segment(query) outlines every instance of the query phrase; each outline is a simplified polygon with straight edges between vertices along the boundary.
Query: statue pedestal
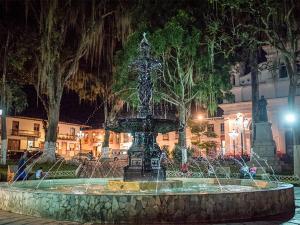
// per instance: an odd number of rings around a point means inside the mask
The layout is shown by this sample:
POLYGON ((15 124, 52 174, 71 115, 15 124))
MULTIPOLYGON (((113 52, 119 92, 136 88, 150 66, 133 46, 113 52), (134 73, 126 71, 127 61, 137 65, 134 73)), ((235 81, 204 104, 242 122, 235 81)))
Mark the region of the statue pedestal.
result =
POLYGON ((276 172, 280 172, 281 170, 281 163, 277 157, 276 154, 276 147, 275 142, 273 138, 271 127, 271 123, 267 122, 258 122, 254 125, 256 125, 255 134, 256 139, 255 139, 252 150, 254 155, 254 156, 251 157, 251 164, 255 164, 256 166, 260 166, 265 167, 268 172, 273 173, 272 169, 276 172), (266 159, 266 161, 268 165, 266 165, 265 161, 266 159))

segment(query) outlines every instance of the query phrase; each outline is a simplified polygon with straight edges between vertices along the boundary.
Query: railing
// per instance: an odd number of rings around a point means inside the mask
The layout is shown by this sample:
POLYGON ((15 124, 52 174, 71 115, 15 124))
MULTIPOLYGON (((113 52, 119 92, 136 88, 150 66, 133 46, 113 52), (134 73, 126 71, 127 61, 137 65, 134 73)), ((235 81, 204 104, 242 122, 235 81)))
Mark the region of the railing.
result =
MULTIPOLYGON (((255 179, 266 180, 278 181, 287 183, 296 184, 300 184, 300 179, 298 176, 290 175, 274 175, 262 174, 260 175, 258 174, 255 179)), ((192 172, 182 173, 181 171, 177 170, 167 170, 166 173, 167 177, 171 177, 169 178, 176 177, 192 177, 197 178, 210 177, 214 178, 215 176, 214 174, 210 176, 201 172, 192 172)), ((230 173, 230 178, 240 179, 240 174, 238 173, 230 173)), ((218 178, 226 177, 222 174, 217 173, 218 178)))
POLYGON ((76 140, 76 136, 71 134, 58 134, 57 137, 58 139, 63 140, 70 140, 75 141, 76 140))
POLYGON ((63 171, 55 171, 47 172, 46 174, 46 178, 54 178, 69 177, 67 178, 75 177, 75 172, 77 171, 73 170, 67 170, 63 171))
POLYGON ((11 131, 11 135, 18 136, 34 137, 40 137, 41 135, 42 134, 38 131, 22 130, 16 129, 12 129, 11 131))

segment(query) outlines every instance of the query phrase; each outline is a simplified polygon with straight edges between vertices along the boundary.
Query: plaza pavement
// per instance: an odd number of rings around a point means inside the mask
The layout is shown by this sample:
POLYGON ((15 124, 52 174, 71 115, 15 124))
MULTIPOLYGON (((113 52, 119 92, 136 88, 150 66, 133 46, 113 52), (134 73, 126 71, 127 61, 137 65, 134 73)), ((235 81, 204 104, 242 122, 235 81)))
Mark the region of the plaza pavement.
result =
MULTIPOLYGON (((0 225, 56 225, 82 225, 82 224, 74 222, 62 221, 57 221, 49 219, 46 219, 28 216, 2 211, 0 209, 0 225)), ((296 204, 295 214, 293 218, 287 221, 283 219, 273 219, 260 221, 231 223, 221 223, 217 225, 282 225, 300 225, 300 187, 295 187, 295 206, 296 204)), ((99 224, 93 223, 86 223, 83 225, 97 225, 99 224)), ((165 223, 161 225, 174 225, 172 224, 165 224, 165 223)), ((192 223, 194 224, 189 224, 191 225, 195 225, 200 223, 192 223)), ((158 224, 150 224, 153 225, 160 225, 158 224)), ((178 225, 185 225, 183 224, 175 224, 178 225)))

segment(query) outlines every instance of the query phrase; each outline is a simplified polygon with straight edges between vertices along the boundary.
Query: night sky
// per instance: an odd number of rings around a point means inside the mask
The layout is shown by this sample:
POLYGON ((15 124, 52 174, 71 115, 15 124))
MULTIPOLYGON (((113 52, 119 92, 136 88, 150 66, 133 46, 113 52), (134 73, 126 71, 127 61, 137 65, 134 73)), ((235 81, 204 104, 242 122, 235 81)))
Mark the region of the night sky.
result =
MULTIPOLYGON (((75 92, 71 91, 65 91, 62 98, 60 116, 60 121, 68 122, 73 123, 78 123, 95 127, 100 127, 103 122, 103 109, 101 106, 102 101, 100 99, 97 103, 83 102, 79 102, 79 97, 75 92)), ((18 115, 23 116, 34 117, 38 118, 47 119, 47 116, 41 102, 37 100, 36 91, 32 87, 28 86, 23 89, 27 95, 28 106, 23 112, 18 115)))

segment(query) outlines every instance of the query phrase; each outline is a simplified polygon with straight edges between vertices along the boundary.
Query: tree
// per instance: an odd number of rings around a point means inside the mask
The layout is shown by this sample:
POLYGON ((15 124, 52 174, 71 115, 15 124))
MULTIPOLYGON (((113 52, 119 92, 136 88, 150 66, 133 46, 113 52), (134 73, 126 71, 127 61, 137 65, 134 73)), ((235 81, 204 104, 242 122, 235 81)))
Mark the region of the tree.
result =
POLYGON ((152 41, 155 53, 160 57, 163 63, 163 69, 162 74, 158 79, 158 86, 160 90, 161 99, 177 107, 180 126, 179 135, 179 146, 186 149, 186 126, 187 120, 190 114, 192 102, 204 106, 210 113, 214 113, 217 108, 217 102, 219 98, 223 98, 224 94, 230 86, 225 84, 228 77, 228 73, 226 65, 214 64, 214 60, 222 60, 222 56, 218 58, 211 49, 210 43, 206 43, 205 48, 200 45, 201 37, 201 33, 199 29, 192 25, 193 19, 187 13, 180 11, 177 16, 173 18, 161 29, 156 30, 152 37, 152 41))
POLYGON ((1 164, 6 166, 7 150, 7 136, 6 119, 7 115, 11 112, 18 113, 22 111, 27 107, 27 103, 26 94, 22 90, 20 84, 18 84, 20 80, 16 81, 17 75, 20 71, 25 61, 24 59, 23 50, 18 44, 18 38, 14 37, 10 32, 11 31, 4 32, 4 27, 0 25, 0 30, 2 34, 7 34, 0 37, 3 41, 4 45, 1 49, 1 53, 3 56, 3 60, 0 66, 0 70, 2 73, 2 79, 0 82, 1 87, 0 94, 1 99, 0 103, 2 112, 1 117, 1 164))
MULTIPOLYGON (((186 123, 190 113, 191 105, 194 102, 207 108, 211 112, 216 111, 218 98, 223 98, 226 92, 230 87, 229 82, 228 69, 225 62, 221 56, 213 55, 207 49, 207 45, 201 46, 201 32, 194 24, 194 19, 185 12, 181 11, 161 28, 156 29, 150 36, 150 41, 155 56, 161 60, 163 68, 160 74, 153 74, 152 79, 154 87, 154 93, 153 97, 154 101, 164 101, 176 107, 178 114, 180 124, 179 137, 179 146, 186 149, 186 123), (221 62, 212 67, 211 59, 221 62)), ((129 71, 128 66, 137 53, 137 47, 141 36, 139 31, 131 36, 124 50, 120 55, 119 78, 119 88, 127 87, 127 91, 123 93, 123 99, 132 103, 132 105, 137 105, 136 92, 132 91, 136 88, 135 74, 129 71)))
POLYGON ((119 97, 113 90, 114 76, 110 76, 106 74, 102 76, 95 76, 95 74, 88 73, 84 73, 84 75, 76 78, 76 82, 71 81, 67 85, 68 89, 73 90, 77 92, 81 101, 96 102, 99 97, 102 102, 98 108, 102 108, 104 112, 104 123, 105 133, 102 147, 109 147, 109 143, 110 131, 106 128, 115 121, 116 117, 119 112, 123 107, 123 101, 119 97), (89 89, 83 88, 87 86, 91 88, 87 88, 89 89))
POLYGON ((211 131, 206 130, 208 122, 201 122, 193 120, 189 120, 188 123, 188 127, 190 128, 191 132, 197 139, 191 143, 197 146, 201 149, 206 149, 206 155, 209 155, 209 151, 216 148, 217 144, 215 141, 204 141, 200 139, 204 136, 210 138, 216 138, 218 137, 216 133, 211 131))
POLYGON ((38 48, 36 60, 37 68, 37 73, 33 83, 48 115, 48 125, 45 143, 45 148, 43 154, 43 159, 39 162, 51 162, 55 161, 55 152, 57 136, 57 127, 59 120, 60 105, 63 92, 65 86, 78 72, 80 61, 84 56, 92 55, 99 51, 99 45, 94 46, 102 36, 103 20, 108 14, 104 14, 101 3, 96 6, 94 4, 90 5, 81 2, 71 1, 65 2, 54 0, 52 1, 41 1, 40 8, 35 5, 33 7, 33 14, 37 15, 39 27, 39 37, 40 43, 38 48), (86 13, 88 9, 92 10, 92 15, 86 13))
POLYGON ((258 83, 259 66, 260 60, 262 57, 262 48, 265 38, 261 31, 255 28, 260 25, 260 14, 256 9, 261 6, 257 0, 249 1, 240 0, 236 1, 230 1, 222 0, 220 1, 212 1, 213 11, 209 19, 209 34, 208 39, 213 40, 215 44, 215 48, 230 58, 233 64, 242 62, 250 67, 251 79, 251 89, 252 111, 252 145, 255 139, 255 125, 258 120, 259 81, 258 83))
MULTIPOLYGON (((299 17, 300 1, 289 0, 285 1, 266 1, 263 6, 267 10, 260 10, 261 16, 260 18, 261 22, 261 26, 256 28, 266 35, 266 44, 272 46, 280 52, 280 56, 285 65, 289 79, 289 83, 288 106, 290 113, 299 114, 298 110, 295 103, 295 98, 297 94, 297 87, 300 81, 299 64, 299 54, 300 50, 299 46, 300 38, 300 22, 299 17)), ((299 120, 296 124, 292 126, 293 142, 294 164, 294 174, 300 176, 300 166, 299 162, 300 156, 300 125, 299 120)))
MULTIPOLYGON (((243 35, 245 41, 252 44, 251 56, 252 62, 250 62, 252 79, 252 93, 258 88, 255 84, 257 81, 257 52, 259 53, 258 49, 264 46, 271 46, 277 50, 281 59, 284 63, 286 67, 290 82, 289 84, 288 107, 291 112, 297 114, 297 111, 295 107, 295 101, 296 91, 300 78, 297 67, 297 58, 299 54, 299 49, 298 45, 299 41, 299 30, 300 22, 298 12, 300 8, 300 2, 292 0, 280 1, 274 1, 270 0, 262 2, 260 1, 254 0, 246 1, 241 0, 232 2, 224 1, 215 1, 216 3, 221 5, 222 12, 229 20, 226 24, 236 24, 235 28, 240 28, 231 31, 244 30, 243 35), (247 16, 248 18, 248 23, 242 23, 247 16), (227 7, 227 11, 224 14, 224 7, 227 7), (228 16, 230 12, 233 16, 228 16)), ((294 173, 300 176, 300 166, 298 162, 300 149, 300 131, 298 130, 299 124, 292 126, 294 146, 294 173)), ((255 113, 253 113, 253 120, 255 123, 255 113)), ((257 100, 257 93, 253 100, 257 100)), ((275 68, 267 68, 271 70, 275 68)), ((256 108, 254 104, 252 108, 256 108)))

